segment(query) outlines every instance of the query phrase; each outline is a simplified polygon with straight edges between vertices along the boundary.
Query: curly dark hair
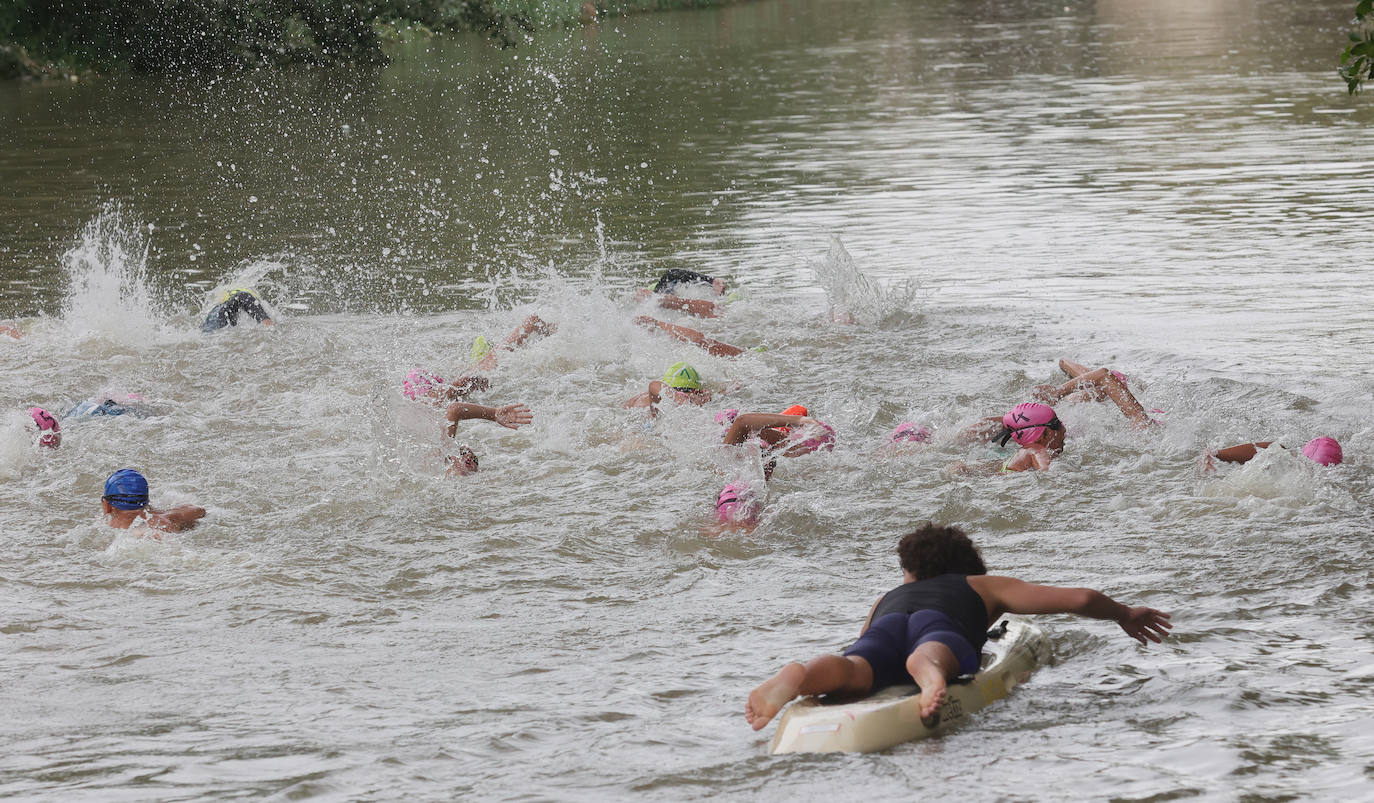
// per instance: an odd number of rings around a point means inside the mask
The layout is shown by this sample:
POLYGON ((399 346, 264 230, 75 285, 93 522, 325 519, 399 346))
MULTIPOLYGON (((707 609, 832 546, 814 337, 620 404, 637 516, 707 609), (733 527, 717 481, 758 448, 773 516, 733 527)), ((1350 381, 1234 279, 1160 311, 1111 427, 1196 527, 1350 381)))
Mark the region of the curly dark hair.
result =
POLYGON ((922 580, 948 573, 971 575, 983 575, 988 572, 979 552, 967 535, 958 527, 937 525, 931 522, 926 522, 914 531, 903 536, 897 548, 902 568, 918 580, 922 580))

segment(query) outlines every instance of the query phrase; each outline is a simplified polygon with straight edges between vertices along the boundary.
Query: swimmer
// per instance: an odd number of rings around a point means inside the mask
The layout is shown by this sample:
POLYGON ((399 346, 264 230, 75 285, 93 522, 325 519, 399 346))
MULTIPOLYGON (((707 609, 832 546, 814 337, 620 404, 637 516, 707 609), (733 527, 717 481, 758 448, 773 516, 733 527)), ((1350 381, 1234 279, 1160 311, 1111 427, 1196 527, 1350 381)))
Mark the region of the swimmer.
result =
MULTIPOLYGON (((1260 449, 1267 449, 1275 442, 1267 441, 1242 444, 1205 452, 1203 456, 1203 471, 1215 471, 1215 460, 1232 463, 1245 463, 1254 458, 1260 449)), ((1302 447, 1302 454, 1319 465, 1328 466, 1339 465, 1343 460, 1343 452, 1339 443, 1333 438, 1321 436, 1311 440, 1302 447)))
POLYGON ((16 340, 20 339, 24 336, 24 332, 17 325, 0 323, 0 334, 16 340))
POLYGON ((884 443, 879 447, 879 453, 885 455, 905 455, 919 451, 927 446, 933 438, 933 434, 930 428, 910 421, 900 422, 884 439, 884 443))
MULTIPOLYGON (((463 402, 454 402, 448 406, 446 417, 448 422, 444 433, 451 438, 456 436, 459 421, 476 419, 492 421, 506 428, 515 429, 532 422, 532 413, 526 405, 517 403, 499 407, 487 406, 463 402)), ((466 445, 460 445, 457 455, 448 455, 444 459, 448 466, 445 473, 447 477, 457 477, 466 476, 476 473, 479 468, 478 458, 474 451, 466 445)))
POLYGON ((545 321, 533 314, 526 317, 503 341, 499 346, 492 347, 485 337, 480 335, 474 341, 469 355, 476 368, 483 370, 494 370, 498 365, 498 351, 512 351, 524 345, 532 336, 547 337, 557 331, 557 325, 545 321))
POLYGON ((740 413, 733 420, 723 438, 724 445, 738 445, 756 437, 765 451, 782 450, 781 457, 796 457, 820 450, 834 449, 835 435, 833 428, 818 419, 809 416, 805 407, 801 405, 793 405, 781 414, 759 413, 740 413))
POLYGON ((178 533, 193 528, 206 513, 205 509, 192 505, 183 505, 164 510, 153 509, 149 505, 149 487, 146 478, 134 469, 125 468, 116 471, 107 478, 101 500, 102 510, 109 526, 119 529, 141 529, 140 536, 159 538, 156 532, 178 533), (134 527, 141 522, 142 527, 134 527))
POLYGON ((634 323, 648 329, 657 329, 680 341, 699 346, 713 356, 726 357, 734 357, 743 353, 744 349, 716 340, 705 335, 700 331, 683 326, 664 322, 645 315, 641 315, 634 318, 634 323))
POLYGON ((714 295, 724 295, 727 289, 727 284, 723 279, 715 278, 693 271, 682 269, 671 269, 664 273, 652 289, 642 289, 637 292, 637 298, 644 300, 654 297, 658 306, 667 309, 675 309, 698 317, 714 318, 719 316, 721 305, 710 300, 677 296, 678 288, 707 285, 714 295))
POLYGON ((489 389, 490 381, 484 376, 476 374, 465 374, 452 382, 448 382, 427 369, 412 369, 402 381, 402 393, 407 399, 424 402, 436 406, 469 396, 474 393, 489 389))
POLYGON ((1144 428, 1157 423, 1147 412, 1126 386, 1127 377, 1119 371, 1103 368, 1090 371, 1081 365, 1067 360, 1060 360, 1060 367, 1071 379, 1060 386, 1037 386, 1032 397, 1046 403, 1054 403, 1065 399, 1069 401, 1101 401, 1109 399, 1115 403, 1134 428, 1144 428))
POLYGON ((678 362, 669 367, 661 380, 654 380, 649 383, 648 390, 633 397, 622 404, 622 408, 633 408, 648 407, 651 416, 657 416, 657 404, 665 397, 678 404, 686 403, 700 406, 710 402, 714 395, 711 390, 703 387, 698 372, 686 362, 678 362))
POLYGON ((210 309, 201 328, 203 333, 211 333, 227 327, 237 326, 240 313, 246 313, 263 326, 273 326, 273 321, 254 290, 246 288, 233 288, 222 294, 216 306, 210 309))
POLYGON ((718 494, 716 504, 717 522, 727 528, 751 529, 757 525, 762 513, 762 499, 751 485, 741 482, 726 484, 718 494))
POLYGON ((65 412, 62 418, 115 416, 128 415, 134 418, 147 418, 158 414, 158 411, 142 402, 142 397, 135 394, 122 394, 119 399, 107 398, 99 401, 89 400, 80 402, 65 412))
POLYGON ((1144 645, 1162 642, 1171 627, 1169 614, 1147 607, 1127 607, 1097 590, 1036 585, 1009 577, 989 576, 978 550, 961 529, 927 523, 901 539, 897 547, 904 583, 881 597, 872 607, 858 639, 843 655, 826 654, 806 662, 788 664, 749 694, 744 717, 755 731, 763 728, 786 704, 801 695, 839 694, 863 697, 888 686, 914 682, 920 687, 919 714, 928 727, 936 724, 948 681, 962 674, 977 673, 988 628, 1004 613, 1035 614, 1066 613, 1116 622, 1127 635, 1144 645))
POLYGON ((1010 473, 1031 470, 1048 470, 1054 457, 1062 453, 1067 432, 1052 408, 1038 402, 1027 402, 1016 406, 1002 417, 1000 433, 994 438, 1000 446, 1005 446, 1008 440, 1016 442, 1021 448, 1001 465, 970 467, 962 463, 955 463, 949 469, 954 473, 1010 473))
POLYGON ((37 428, 38 434, 38 446, 55 449, 60 447, 62 438, 59 421, 47 411, 39 407, 32 407, 27 410, 37 428))
POLYGON ((466 445, 461 445, 458 450, 458 454, 445 456, 445 460, 449 465, 446 473, 446 477, 453 477, 468 476, 475 473, 479 470, 479 461, 474 451, 466 445))

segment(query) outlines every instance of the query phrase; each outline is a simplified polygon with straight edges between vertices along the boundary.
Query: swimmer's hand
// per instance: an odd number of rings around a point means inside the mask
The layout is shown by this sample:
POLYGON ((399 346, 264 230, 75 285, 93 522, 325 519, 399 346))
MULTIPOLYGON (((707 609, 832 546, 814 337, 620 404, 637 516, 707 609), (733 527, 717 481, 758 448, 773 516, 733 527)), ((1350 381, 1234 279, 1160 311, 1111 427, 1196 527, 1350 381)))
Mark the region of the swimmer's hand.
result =
POLYGON ((1216 469, 1213 457, 1214 453, 1209 450, 1204 452, 1199 462, 1199 468, 1204 473, 1213 473, 1216 469))
POLYGON ((1161 643, 1171 628, 1170 614, 1147 607, 1132 607, 1126 609, 1125 614, 1117 621, 1125 633, 1145 646, 1150 642, 1161 643))
POLYGON ((530 424, 532 420, 532 413, 529 407, 523 404, 516 403, 503 406, 495 409, 492 420, 504 427, 517 430, 520 426, 530 424))

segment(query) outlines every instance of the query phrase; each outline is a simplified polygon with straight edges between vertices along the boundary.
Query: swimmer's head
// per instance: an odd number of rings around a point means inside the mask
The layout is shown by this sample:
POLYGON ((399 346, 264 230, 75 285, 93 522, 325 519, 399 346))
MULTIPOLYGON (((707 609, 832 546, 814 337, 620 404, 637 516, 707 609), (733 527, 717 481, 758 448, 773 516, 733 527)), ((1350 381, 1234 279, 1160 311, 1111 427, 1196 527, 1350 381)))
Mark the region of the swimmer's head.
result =
POLYGON ((449 455, 445 459, 449 466, 447 472, 448 476, 466 476, 476 473, 479 469, 479 461, 472 449, 465 445, 460 445, 457 455, 449 455))
POLYGON ((751 524, 756 522, 761 512, 761 506, 750 486, 742 483, 729 483, 719 492, 717 503, 717 518, 722 523, 738 523, 751 524))
POLYGON ((225 290, 218 298, 216 303, 222 304, 228 301, 235 295, 242 293, 246 294, 254 298, 258 298, 256 291, 250 288, 236 287, 225 290))
POLYGON ((1302 447, 1302 453, 1307 457, 1317 463, 1326 466, 1336 465, 1341 463, 1343 459, 1342 449, 1338 442, 1333 438, 1322 436, 1313 439, 1302 447))
POLYGON ((929 441, 933 434, 928 427, 910 422, 902 422, 890 432, 887 439, 889 443, 896 443, 913 442, 920 443, 929 441))
POLYGON ((115 471, 106 480, 102 500, 115 509, 127 511, 138 510, 148 506, 149 502, 149 488, 146 478, 134 469, 125 468, 115 471))
POLYGON ((804 405, 794 404, 783 410, 780 414, 784 415, 805 416, 809 415, 808 409, 804 405))
POLYGON ((1034 402, 1026 402, 1018 405, 1002 417, 1004 428, 998 439, 999 445, 1005 445, 1008 439, 1013 440, 1021 446, 1028 446, 1035 443, 1048 431, 1063 431, 1063 426, 1052 408, 1045 404, 1034 402))
POLYGON ((717 424, 724 427, 728 427, 732 425, 735 419, 739 416, 740 410, 736 408, 726 408, 715 415, 714 419, 717 424))
POLYGON ((683 390, 697 390, 701 388, 700 376, 694 368, 685 362, 678 362, 669 367, 662 379, 663 383, 674 389, 683 390))
POLYGON ((490 344, 484 335, 478 335, 473 341, 470 352, 470 358, 472 362, 479 362, 489 355, 492 349, 490 344))
POLYGON ((60 443, 60 426, 56 418, 47 411, 39 407, 31 407, 28 411, 39 431, 39 445, 48 448, 57 448, 60 443))
POLYGON ((425 369, 411 369, 402 382, 402 392, 405 397, 412 400, 416 400, 427 395, 436 387, 443 384, 443 379, 425 369))

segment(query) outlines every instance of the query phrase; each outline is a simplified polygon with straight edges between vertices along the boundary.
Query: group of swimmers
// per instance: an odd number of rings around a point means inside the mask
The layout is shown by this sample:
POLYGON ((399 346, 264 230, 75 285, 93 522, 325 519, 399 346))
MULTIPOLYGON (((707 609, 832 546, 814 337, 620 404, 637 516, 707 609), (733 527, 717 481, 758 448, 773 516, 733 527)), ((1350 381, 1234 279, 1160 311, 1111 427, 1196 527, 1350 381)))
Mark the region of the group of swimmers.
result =
MULTIPOLYGON (((132 468, 121 468, 111 473, 104 483, 101 505, 105 520, 111 527, 134 531, 142 537, 160 538, 162 533, 179 533, 191 528, 207 514, 204 508, 190 504, 161 509, 151 507, 148 481, 144 475, 132 468)), ((61 419, 126 415, 141 418, 154 414, 155 410, 144 403, 138 394, 120 394, 118 398, 87 400, 77 403, 59 418, 42 407, 29 407, 28 413, 37 432, 37 444, 43 448, 56 449, 62 445, 61 419)), ((238 325, 242 316, 250 317, 260 325, 272 326, 274 322, 256 291, 246 288, 234 288, 224 292, 208 311, 201 327, 202 332, 209 333, 238 325)), ((25 336, 23 330, 16 326, 0 325, 0 333, 15 339, 25 336)))
MULTIPOLYGON (((920 687, 919 714, 929 725, 935 722, 950 679, 977 671, 987 629, 1003 614, 1068 613, 1117 622, 1126 634, 1143 644, 1161 642, 1171 627, 1169 614, 1149 607, 1128 607, 1093 589, 1051 587, 988 574, 977 548, 959 528, 928 523, 901 538, 897 548, 904 581, 875 602, 856 642, 841 655, 824 655, 803 663, 789 663, 749 694, 744 715, 754 730, 764 727, 789 701, 806 694, 862 696, 887 686, 914 681, 920 687)), ((1112 401, 1136 429, 1159 424, 1129 390, 1127 377, 1118 371, 1060 360, 1066 383, 1034 387, 1031 399, 958 433, 959 442, 1015 443, 1018 450, 1003 462, 989 466, 952 465, 952 472, 1010 473, 1047 470, 1064 448, 1067 432, 1051 404, 1063 401, 1112 401)), ((426 369, 411 369, 401 384, 406 399, 445 408, 445 434, 454 438, 460 421, 485 420, 513 429, 532 423, 532 410, 520 402, 490 407, 467 398, 492 386, 484 372, 496 368, 502 355, 557 330, 557 326, 531 314, 496 347, 480 336, 473 344, 470 369, 451 382, 426 369)), ((799 404, 775 413, 724 409, 717 413, 724 445, 754 444, 764 456, 763 479, 768 482, 779 458, 796 457, 835 447, 835 430, 799 404)), ((100 504, 110 526, 121 528, 140 526, 149 532, 180 532, 193 526, 206 512, 193 504, 158 510, 150 507, 148 480, 134 469, 123 468, 108 476, 100 504)), ((704 318, 719 317, 728 289, 724 280, 691 271, 671 270, 639 295, 665 308, 704 318), (704 298, 678 292, 694 288, 710 294, 704 298)), ((647 409, 651 417, 663 403, 706 405, 716 397, 691 365, 682 360, 622 406, 647 409)), ((242 314, 270 327, 272 319, 254 291, 240 287, 225 294, 205 318, 204 332, 237 325, 242 314)), ((716 515, 722 523, 755 524, 761 513, 760 495, 750 482, 728 482, 716 496, 716 515)), ((634 323, 719 356, 734 357, 746 351, 691 328, 639 315, 634 323)), ((885 441, 894 448, 921 448, 934 437, 929 427, 906 420, 893 429, 885 441)), ((1273 442, 1259 441, 1205 452, 1204 470, 1213 470, 1215 461, 1246 463, 1273 442)), ((1341 446, 1331 437, 1317 437, 1302 447, 1302 454, 1321 465, 1341 463, 1341 446)), ((57 448, 62 441, 59 420, 42 408, 30 408, 42 447, 57 448)), ((479 470, 479 458, 464 444, 446 458, 448 476, 466 476, 479 470)), ((122 414, 131 400, 108 400, 76 407, 68 415, 122 414)))

